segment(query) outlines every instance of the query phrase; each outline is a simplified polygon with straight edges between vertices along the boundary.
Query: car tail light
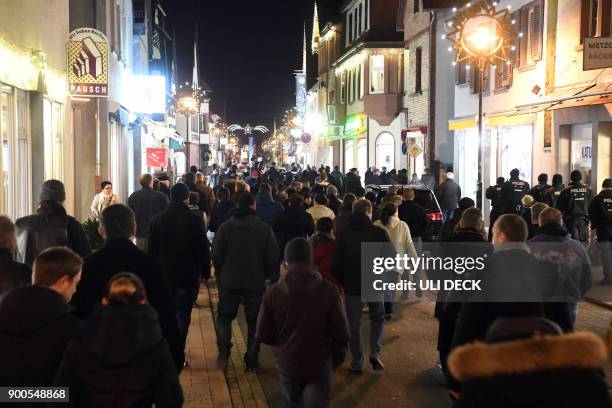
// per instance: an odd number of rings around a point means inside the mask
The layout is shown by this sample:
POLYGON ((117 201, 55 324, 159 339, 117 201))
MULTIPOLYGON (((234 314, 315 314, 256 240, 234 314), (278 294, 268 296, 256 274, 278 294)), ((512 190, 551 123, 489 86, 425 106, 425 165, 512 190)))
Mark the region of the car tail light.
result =
POLYGON ((427 219, 431 221, 442 221, 443 219, 443 214, 440 212, 430 212, 426 214, 427 219))

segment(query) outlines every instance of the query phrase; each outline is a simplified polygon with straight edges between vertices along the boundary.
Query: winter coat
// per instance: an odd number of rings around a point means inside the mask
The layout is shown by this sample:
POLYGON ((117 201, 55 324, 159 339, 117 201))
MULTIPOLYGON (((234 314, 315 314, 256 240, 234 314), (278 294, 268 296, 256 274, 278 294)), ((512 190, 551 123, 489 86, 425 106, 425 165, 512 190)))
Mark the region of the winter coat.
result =
MULTIPOLYGON (((406 255, 414 259, 418 258, 412 239, 410 230, 407 224, 399 219, 398 217, 391 217, 388 225, 384 225, 380 220, 375 221, 374 225, 384 229, 387 233, 396 251, 396 254, 401 256, 406 255)), ((398 273, 403 272, 400 269, 398 273)))
POLYGON ((216 199, 214 191, 211 187, 207 185, 202 182, 196 182, 196 187, 201 196, 203 196, 207 203, 208 213, 213 209, 216 203, 216 199))
POLYGON ((115 275, 122 272, 131 272, 140 278, 146 290, 148 301, 157 312, 163 334, 169 344, 177 366, 183 366, 183 347, 181 343, 174 300, 161 270, 160 265, 156 259, 138 249, 129 239, 110 239, 105 241, 101 248, 85 258, 80 282, 71 302, 75 309, 75 314, 85 320, 90 314, 93 308, 99 303, 105 292, 109 280, 115 275))
POLYGON ((216 233, 221 224, 222 224, 230 218, 230 211, 235 207, 234 203, 230 200, 226 200, 217 204, 213 210, 212 210, 209 222, 209 231, 216 233))
POLYGON ((32 271, 27 265, 14 261, 11 253, 4 249, 0 249, 0 302, 4 296, 14 289, 31 284, 32 278, 32 271))
POLYGON ((387 232, 383 229, 372 224, 371 220, 364 214, 353 214, 349 219, 349 225, 342 230, 337 237, 333 258, 332 270, 335 276, 347 295, 361 295, 361 243, 372 243, 376 242, 381 243, 390 242, 387 232))
POLYGON ((149 238, 149 225, 152 218, 167 207, 169 202, 167 196, 162 193, 155 191, 148 187, 144 187, 139 190, 131 194, 128 200, 128 204, 135 214, 137 226, 136 238, 149 238))
POLYGON ((147 252, 160 262, 165 279, 173 290, 180 289, 193 289, 199 287, 199 280, 201 275, 210 276, 210 249, 206 237, 202 234, 203 228, 203 220, 191 212, 184 203, 172 202, 168 208, 153 217, 150 223, 150 232, 147 252))
POLYGON ((597 195, 593 199, 589 205, 588 211, 592 227, 591 228, 595 229, 597 233, 597 237, 598 241, 609 240, 612 238, 612 189, 604 189, 597 195))
POLYGON ((219 287, 223 289, 241 290, 257 292, 263 292, 266 278, 274 277, 277 273, 280 259, 278 246, 272 230, 269 226, 258 218, 253 209, 236 209, 231 212, 231 218, 220 227, 214 238, 212 246, 212 258, 216 273, 219 287))
POLYGON ((595 334, 587 332, 579 332, 573 334, 558 336, 543 336, 491 344, 476 342, 455 349, 449 357, 448 364, 453 376, 463 382, 461 396, 455 403, 454 408, 487 408, 491 407, 504 408, 516 407, 533 408, 573 408, 577 407, 608 408, 612 406, 602 368, 607 359, 605 345, 595 334))
POLYGON ((360 176, 356 175, 355 173, 349 172, 346 176, 345 189, 346 193, 355 193, 359 187, 362 187, 361 183, 361 179, 360 176))
POLYGON ((284 249, 287 243, 292 239, 298 237, 306 238, 315 233, 315 224, 310 214, 302 207, 289 206, 288 208, 281 213, 277 219, 276 224, 274 229, 277 235, 281 256, 282 258, 284 255, 284 249))
POLYGON ((504 214, 520 214, 522 207, 522 199, 530 189, 529 183, 518 178, 511 178, 503 183, 499 194, 500 202, 503 207, 504 214))
POLYGON ((312 218, 315 225, 319 219, 326 217, 330 218, 333 220, 335 216, 334 212, 328 207, 324 205, 316 204, 307 210, 308 213, 312 218))
POLYGON ((101 192, 95 195, 91 207, 91 212, 95 219, 100 219, 101 214, 103 210, 110 206, 119 203, 117 195, 113 194, 110 196, 105 195, 103 192, 101 192))
POLYGON ((313 254, 313 262, 317 270, 322 276, 326 280, 337 286, 342 296, 343 294, 342 289, 334 275, 332 270, 333 252, 335 245, 335 238, 330 234, 318 233, 309 238, 309 242, 311 243, 313 254))
POLYGON ((309 379, 317 380, 326 373, 330 366, 337 367, 342 363, 345 357, 349 336, 347 320, 339 293, 335 286, 325 280, 309 265, 296 264, 289 268, 285 276, 265 294, 257 324, 256 339, 273 347, 281 374, 290 378, 309 379))
POLYGON ((178 378, 178 372, 174 363, 168 346, 162 335, 154 309, 148 305, 122 305, 120 306, 97 306, 94 310, 76 339, 71 342, 65 354, 55 380, 55 386, 65 386, 70 388, 70 406, 107 407, 149 407, 154 404, 159 407, 182 407, 183 397, 178 378))
POLYGON ((458 203, 461 198, 461 189, 459 185, 453 180, 447 180, 439 186, 439 191, 438 198, 439 204, 442 209, 454 209, 458 208, 458 203))
POLYGON ((334 218, 334 236, 338 236, 343 229, 347 226, 348 226, 349 220, 352 214, 353 213, 349 210, 345 210, 341 208, 338 215, 334 218))
POLYGON ((55 204, 54 214, 45 219, 42 214, 35 214, 18 219, 15 224, 17 229, 17 235, 18 261, 22 262, 28 266, 32 266, 34 261, 38 255, 46 249, 53 246, 67 246, 79 255, 83 257, 89 254, 91 250, 89 243, 81 225, 76 219, 68 215, 63 207, 59 204, 55 204))
POLYGON ((259 192, 257 196, 256 203, 256 213, 259 218, 272 228, 274 228, 277 219, 280 214, 283 210, 283 207, 277 202, 273 200, 271 193, 265 192, 259 192))
POLYGON ((50 289, 35 285, 16 289, 5 297, 0 306, 0 383, 4 386, 51 386, 64 352, 70 341, 77 334, 80 322, 72 313, 62 296, 58 293, 50 289))
POLYGON ((398 217, 408 225, 412 237, 415 238, 422 237, 426 233, 428 222, 425 209, 413 200, 408 200, 401 203, 398 208, 398 217))

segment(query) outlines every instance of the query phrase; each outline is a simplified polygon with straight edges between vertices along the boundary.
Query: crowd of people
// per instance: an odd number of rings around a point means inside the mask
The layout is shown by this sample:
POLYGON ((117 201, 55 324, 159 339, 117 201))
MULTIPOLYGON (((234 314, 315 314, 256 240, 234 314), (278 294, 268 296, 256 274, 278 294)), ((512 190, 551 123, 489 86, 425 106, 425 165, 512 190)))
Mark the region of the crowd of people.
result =
MULTIPOLYGON (((418 201, 406 171, 369 170, 364 184, 392 185, 386 190, 366 191, 356 168, 343 175, 337 167, 316 169, 274 165, 243 170, 236 166, 204 172, 193 169, 174 184, 166 177, 140 176, 140 188, 121 204, 106 181, 92 204, 92 213, 99 222, 103 245, 92 252, 81 225, 62 207, 66 196, 62 183, 54 179, 44 182, 37 213, 14 222, 0 215, 0 384, 6 386, 69 386, 72 406, 182 406, 183 399, 177 375, 188 362, 184 354, 192 311, 201 286, 214 277, 220 294, 215 326, 220 368, 226 370, 232 350, 232 325, 242 304, 248 331, 244 360, 246 371, 258 371, 260 344, 270 345, 275 351, 285 406, 329 407, 333 376, 350 351, 349 371, 358 375, 366 371, 366 358, 373 371, 382 373, 385 321, 394 321, 394 302, 408 299, 411 291, 386 290, 376 299, 362 299, 361 250, 364 243, 389 243, 397 255, 419 258, 425 241, 431 240, 428 210, 418 201), (366 310, 370 320, 368 347, 362 344, 362 316, 366 310)), ((481 276, 502 281, 509 276, 526 283, 529 290, 540 291, 532 271, 549 270, 573 289, 571 300, 551 302, 486 299, 471 303, 454 291, 438 290, 434 315, 439 321, 437 348, 450 395, 457 406, 498 406, 499 401, 512 401, 517 406, 576 406, 611 406, 601 367, 607 356, 603 341, 592 333, 574 333, 580 299, 592 285, 591 261, 584 247, 589 223, 601 243, 605 285, 612 283, 610 245, 612 233, 612 180, 608 178, 595 198, 575 171, 567 188, 556 174, 550 187, 544 174, 533 189, 513 170, 507 182, 501 178, 485 194, 492 201, 491 226, 487 235, 483 214, 472 199, 462 196, 451 171, 438 187, 430 175, 419 180, 435 193, 446 218, 438 240, 443 251, 446 243, 469 243, 487 249, 488 258, 481 276), (553 255, 536 244, 544 242, 561 245, 563 250, 553 255)), ((418 284, 430 271, 385 271, 385 282, 413 279, 416 299, 427 296, 418 284)))

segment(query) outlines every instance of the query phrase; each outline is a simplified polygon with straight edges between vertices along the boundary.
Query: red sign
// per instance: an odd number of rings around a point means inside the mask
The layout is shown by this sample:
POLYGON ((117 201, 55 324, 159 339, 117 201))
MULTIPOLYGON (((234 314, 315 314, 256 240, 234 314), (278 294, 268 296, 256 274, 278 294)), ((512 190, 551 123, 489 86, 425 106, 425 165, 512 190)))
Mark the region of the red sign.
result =
POLYGON ((146 148, 146 165, 149 167, 167 167, 167 162, 166 149, 164 148, 146 148))

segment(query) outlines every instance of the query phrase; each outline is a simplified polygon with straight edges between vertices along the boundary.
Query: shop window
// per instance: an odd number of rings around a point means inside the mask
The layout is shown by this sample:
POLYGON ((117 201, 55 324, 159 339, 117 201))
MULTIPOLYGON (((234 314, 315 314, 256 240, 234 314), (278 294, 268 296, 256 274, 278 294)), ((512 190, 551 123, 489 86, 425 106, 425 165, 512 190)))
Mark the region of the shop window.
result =
POLYGON ((589 185, 591 181, 592 159, 592 143, 593 139, 592 134, 592 126, 591 122, 586 124, 578 124, 572 126, 571 141, 571 167, 570 171, 579 170, 583 176, 583 182, 589 185))
POLYGON ((392 134, 386 132, 379 135, 376 140, 376 164, 377 168, 385 167, 389 170, 395 168, 395 140, 392 134))
POLYGON ((611 27, 612 21, 612 0, 581 0, 581 36, 580 40, 582 44, 585 37, 604 37, 609 36, 612 31, 611 27))
POLYGON ((370 94, 375 94, 384 93, 384 70, 385 66, 384 55, 374 55, 370 57, 370 94))
POLYGON ((345 172, 348 172, 350 169, 355 167, 353 158, 354 159, 353 155, 354 145, 352 140, 350 141, 345 141, 344 148, 344 166, 345 172))
POLYGON ((11 215, 13 213, 12 202, 11 175, 11 171, 14 167, 11 162, 11 151, 12 145, 11 141, 12 137, 11 102, 12 99, 10 91, 0 90, 0 128, 2 144, 1 146, 2 174, 1 180, 2 184, 2 188, 1 192, 2 196, 0 212, 11 215))
POLYGON ((44 171, 45 179, 54 179, 63 180, 63 129, 64 125, 63 118, 63 106, 59 103, 50 101, 45 98, 43 105, 44 159, 44 171))
POLYGON ((509 177, 509 172, 514 168, 518 168, 520 172, 520 178, 524 180, 531 181, 532 177, 532 161, 533 127, 530 125, 521 125, 519 126, 502 127, 500 132, 499 155, 501 158, 501 174, 505 177, 509 177))

